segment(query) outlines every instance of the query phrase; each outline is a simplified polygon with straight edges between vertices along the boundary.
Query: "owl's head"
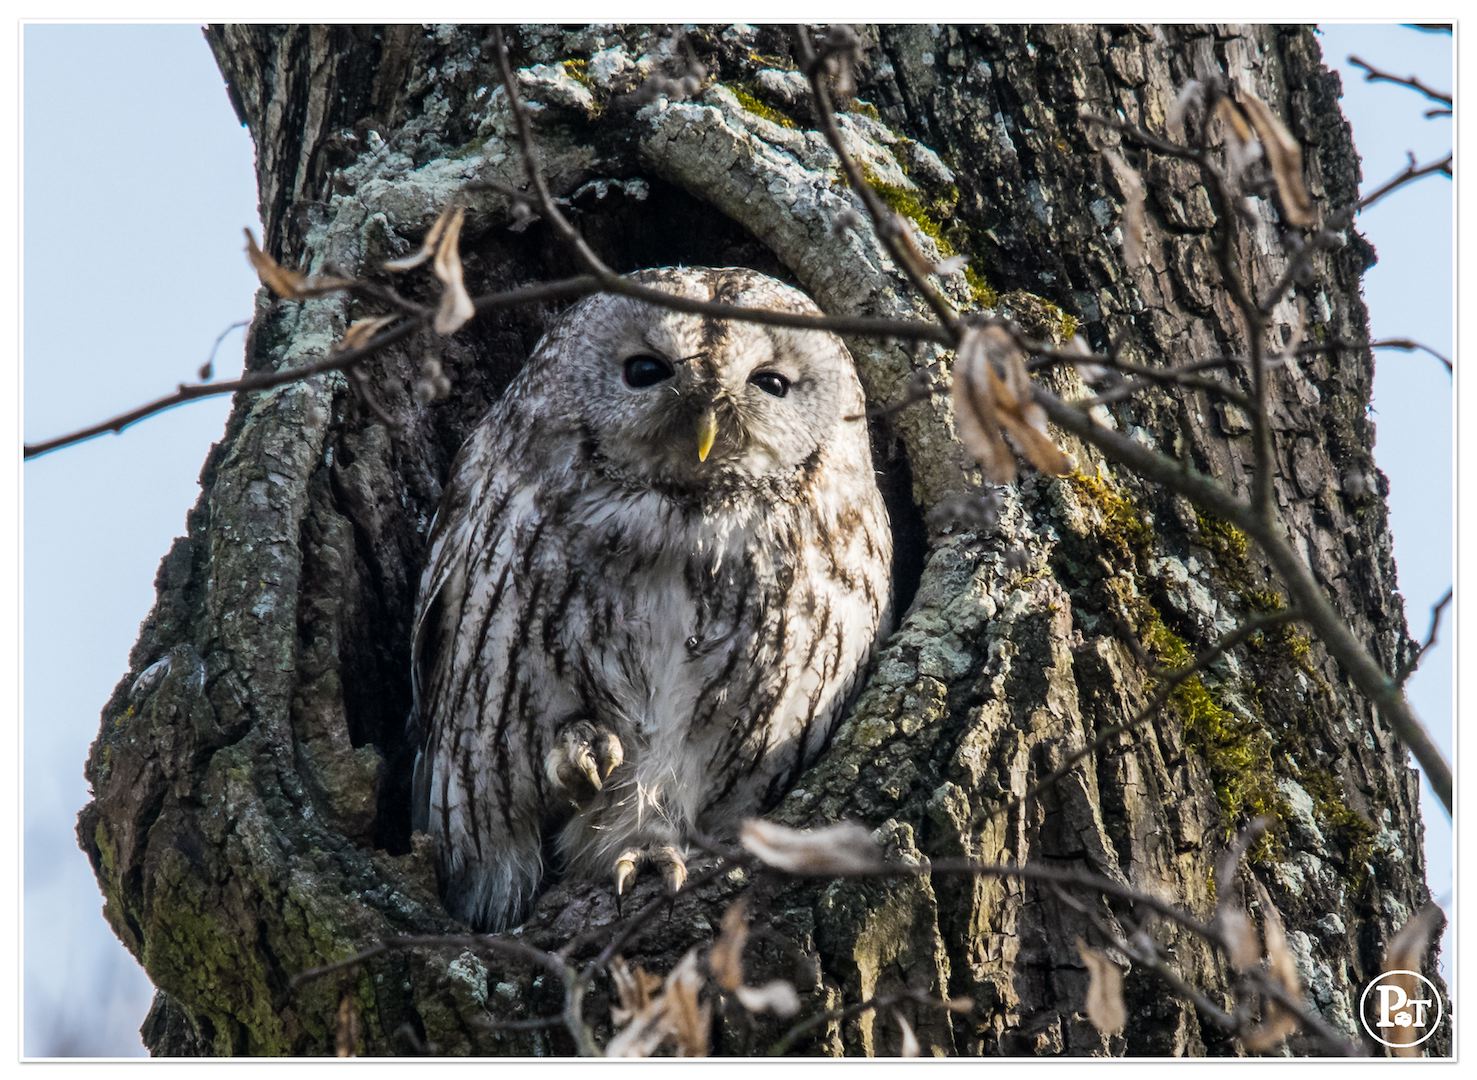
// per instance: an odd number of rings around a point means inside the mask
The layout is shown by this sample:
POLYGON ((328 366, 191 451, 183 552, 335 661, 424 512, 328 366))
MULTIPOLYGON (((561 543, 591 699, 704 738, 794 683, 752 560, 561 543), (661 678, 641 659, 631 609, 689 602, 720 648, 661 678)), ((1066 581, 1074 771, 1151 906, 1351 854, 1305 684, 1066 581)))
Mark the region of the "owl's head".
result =
MULTIPOLYGON (((862 393, 848 349, 835 334, 692 315, 613 294, 588 298, 566 313, 539 351, 543 375, 562 404, 561 411, 605 467, 624 481, 681 491, 732 490, 797 476, 817 466, 827 448, 844 449, 870 469, 862 393)), ((758 308, 819 314, 814 304, 799 291, 759 272, 740 268, 671 268, 637 272, 633 280, 683 297, 758 308)))

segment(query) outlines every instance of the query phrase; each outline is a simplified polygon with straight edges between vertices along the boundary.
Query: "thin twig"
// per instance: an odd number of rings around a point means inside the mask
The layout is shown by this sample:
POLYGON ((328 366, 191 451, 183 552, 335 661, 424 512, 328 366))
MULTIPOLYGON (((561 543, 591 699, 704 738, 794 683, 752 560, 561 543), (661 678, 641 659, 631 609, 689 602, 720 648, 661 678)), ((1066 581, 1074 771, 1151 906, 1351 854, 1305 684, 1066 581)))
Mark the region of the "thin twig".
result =
POLYGON ((1449 153, 1443 158, 1419 166, 1412 155, 1403 171, 1360 199, 1356 206, 1359 211, 1366 209, 1393 192, 1406 185, 1429 175, 1444 175, 1450 178, 1453 174, 1453 154, 1449 153))
POLYGON ((1397 675, 1397 681, 1402 687, 1406 684, 1424 656, 1437 643, 1437 636, 1444 612, 1453 599, 1453 590, 1449 587, 1443 595, 1432 608, 1427 635, 1416 651, 1402 666, 1397 675))
POLYGON ((1368 83, 1383 82, 1403 86, 1413 90, 1430 100, 1450 107, 1454 104, 1452 95, 1438 90, 1426 84, 1416 76, 1397 76, 1372 65, 1355 55, 1349 55, 1348 63, 1364 71, 1364 81, 1368 83))

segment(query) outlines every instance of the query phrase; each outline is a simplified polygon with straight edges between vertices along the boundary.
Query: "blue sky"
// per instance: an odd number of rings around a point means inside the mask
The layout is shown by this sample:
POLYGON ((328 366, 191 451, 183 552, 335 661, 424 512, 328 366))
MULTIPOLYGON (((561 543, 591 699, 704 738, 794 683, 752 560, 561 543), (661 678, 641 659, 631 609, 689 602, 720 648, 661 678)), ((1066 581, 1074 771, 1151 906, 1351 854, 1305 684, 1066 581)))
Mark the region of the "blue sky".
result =
MULTIPOLYGON (((256 283, 241 254, 241 227, 257 222, 251 144, 232 111, 208 49, 196 26, 30 26, 25 27, 24 433, 31 441, 75 428, 191 380, 223 327, 250 316, 256 283)), ((141 1054, 137 1030, 152 997, 148 982, 102 920, 97 886, 71 830, 87 791, 80 771, 102 704, 125 671, 138 624, 152 605, 154 572, 198 493, 198 473, 207 448, 222 432, 228 402, 214 399, 174 410, 134 428, 33 461, 24 467, 25 863, 25 1053, 141 1054)), ((1423 636, 1429 606, 1451 583, 1451 384, 1440 366, 1423 357, 1388 352, 1379 357, 1376 385, 1377 459, 1391 479, 1396 556, 1413 632, 1423 636)), ((1435 178, 1387 199, 1359 221, 1381 256, 1364 282, 1376 336, 1416 336, 1450 356, 1452 187, 1435 178)), ((1422 100, 1398 87, 1366 85, 1346 73, 1346 105, 1364 161, 1366 185, 1400 171, 1408 148, 1424 160, 1450 148, 1450 121, 1424 121, 1422 100)), ((1400 74, 1418 72, 1434 85, 1451 87, 1451 40, 1389 26, 1328 27, 1323 46, 1331 64, 1352 52, 1400 74)), ((1412 701, 1444 746, 1451 748, 1451 625, 1410 686, 1412 701)), ((1426 820, 1432 887, 1439 896, 1450 887, 1450 829, 1442 811, 1427 799, 1426 820)), ((240 372, 241 336, 235 331, 223 342, 216 364, 218 378, 240 372)))

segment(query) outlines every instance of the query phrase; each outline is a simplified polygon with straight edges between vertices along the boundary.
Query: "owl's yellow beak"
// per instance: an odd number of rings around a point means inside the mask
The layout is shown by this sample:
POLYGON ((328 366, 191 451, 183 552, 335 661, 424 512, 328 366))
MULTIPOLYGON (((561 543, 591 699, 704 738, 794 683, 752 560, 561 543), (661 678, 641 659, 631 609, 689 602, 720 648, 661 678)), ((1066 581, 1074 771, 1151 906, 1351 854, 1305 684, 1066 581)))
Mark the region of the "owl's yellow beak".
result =
POLYGON ((714 410, 707 408, 700 417, 697 430, 697 451, 700 462, 705 462, 715 442, 718 430, 716 416, 714 410))

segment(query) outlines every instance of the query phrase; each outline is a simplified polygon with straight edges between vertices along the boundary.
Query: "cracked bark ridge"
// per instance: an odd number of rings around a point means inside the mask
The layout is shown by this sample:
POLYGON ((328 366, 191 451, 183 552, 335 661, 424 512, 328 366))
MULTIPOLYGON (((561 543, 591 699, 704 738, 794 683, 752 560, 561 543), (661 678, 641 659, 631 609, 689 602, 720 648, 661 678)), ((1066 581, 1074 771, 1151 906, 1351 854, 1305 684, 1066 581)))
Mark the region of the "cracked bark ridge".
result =
MULTIPOLYGON (((561 1054, 573 1049, 562 1031, 492 1031, 484 1021, 554 1013, 559 989, 520 964, 451 951, 397 951, 293 991, 290 977, 398 933, 456 930, 437 899, 432 859, 407 825, 408 618, 441 481, 462 438, 517 370, 551 311, 526 309, 482 320, 452 339, 404 344, 372 368, 377 399, 403 426, 387 430, 337 375, 240 400, 203 468, 201 498, 158 574, 158 600, 110 702, 86 769, 95 795, 78 822, 114 928, 160 989, 143 1034, 155 1054, 329 1054, 342 994, 359 1007, 361 1053, 561 1054), (422 407, 410 389, 428 349, 456 387, 449 402, 422 407)), ((895 858, 950 855, 1087 867, 1210 914, 1212 863, 1229 835, 1257 812, 1278 820, 1251 866, 1279 905, 1310 997, 1330 1021, 1357 1039, 1356 999, 1393 933, 1426 898, 1416 780, 1395 738, 1314 642, 1283 634, 1238 651, 1143 732, 1121 737, 1023 810, 995 814, 1075 748, 1140 707, 1152 690, 1137 646, 1164 664, 1278 602, 1270 576, 1235 531, 1075 449, 1083 472, 1066 480, 1025 478, 988 532, 928 514, 978 487, 940 400, 917 405, 875 432, 899 534, 899 588, 912 605, 830 750, 774 813, 797 826, 854 816, 874 827, 895 858)), ((1287 27, 866 27, 856 100, 841 117, 845 138, 889 203, 914 219, 924 249, 967 255, 972 270, 945 283, 962 306, 996 305, 1044 336, 1081 330, 1147 364, 1242 349, 1238 322, 1214 280, 1211 206, 1194 175, 1174 162, 1153 162, 1145 264, 1126 269, 1113 234, 1120 203, 1080 111, 1121 115, 1156 130, 1183 81, 1223 73, 1267 99, 1306 146, 1309 190, 1327 206, 1345 205, 1357 191, 1358 162, 1311 31, 1287 27)), ((553 188, 616 269, 681 262, 749 265, 798 283, 837 314, 923 313, 866 228, 846 225, 854 205, 810 116, 783 30, 701 27, 688 40, 715 78, 691 101, 634 103, 624 94, 681 53, 660 28, 518 28, 512 42, 553 188)), ((737 871, 695 893, 624 952, 659 973, 712 933, 731 897, 753 890, 750 977, 794 979, 808 1014, 904 987, 977 1002, 969 1016, 901 1005, 927 1054, 1233 1054, 1237 1046, 1137 969, 1127 975, 1128 1028, 1105 1040, 1084 1017, 1087 976, 1072 941, 1094 936, 1082 918, 1035 886, 1004 880, 791 881, 737 871)), ((486 27, 214 27, 206 34, 256 146, 266 248, 286 264, 357 271, 410 250, 450 195, 474 181, 522 182, 486 27)), ((1351 468, 1374 477, 1368 352, 1310 357, 1275 382, 1279 509, 1359 636, 1391 671, 1410 647, 1396 587, 1383 494, 1339 482, 1351 468)), ((1199 394, 1120 407, 1116 424, 1245 490, 1252 455, 1244 424, 1199 394)), ((463 253, 474 292, 534 281, 575 269, 540 224, 513 232, 506 198, 485 187, 471 195, 463 253)), ((260 297, 247 366, 263 371, 321 355, 361 310, 340 296, 277 304, 260 297)), ((1356 236, 1298 289, 1313 335, 1364 340, 1359 278, 1372 253, 1356 236)), ((522 933, 548 948, 615 917, 607 890, 556 884, 522 933)), ((915 369, 950 357, 881 342, 850 341, 872 400, 894 398, 915 369)), ((867 1014, 817 1029, 795 1053, 896 1054, 898 1025, 867 1014)), ((1237 254, 1249 281, 1266 288, 1284 264, 1272 210, 1261 204, 1237 254)), ((1225 1003, 1230 972, 1201 942, 1154 927, 1185 975, 1225 1003)), ((724 1004, 715 1012, 715 1053, 763 1053, 782 1031, 724 1004)), ((606 1034, 609 986, 597 981, 586 1012, 606 1034)), ((1100 900, 1101 914, 1128 927, 1133 913, 1100 900)))

